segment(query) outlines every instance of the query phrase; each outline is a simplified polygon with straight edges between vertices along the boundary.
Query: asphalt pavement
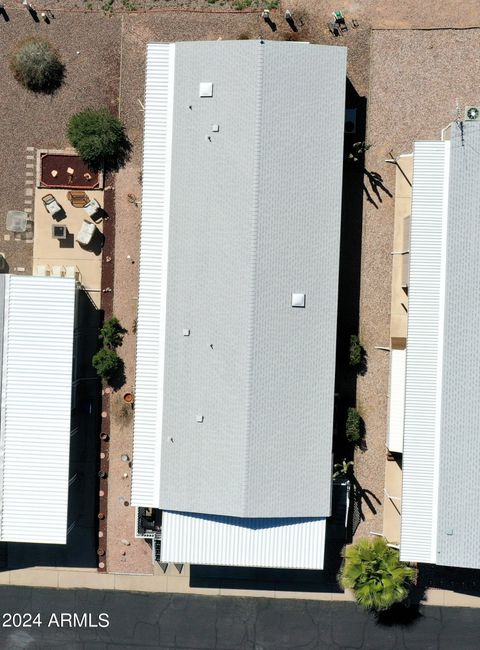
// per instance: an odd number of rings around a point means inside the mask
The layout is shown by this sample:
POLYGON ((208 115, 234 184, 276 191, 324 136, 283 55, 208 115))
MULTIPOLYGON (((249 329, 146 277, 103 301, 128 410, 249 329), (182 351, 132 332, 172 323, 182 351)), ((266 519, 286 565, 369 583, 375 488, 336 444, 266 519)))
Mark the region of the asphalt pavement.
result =
POLYGON ((213 597, 173 594, 150 594, 89 590, 62 590, 38 588, 0 587, 0 649, 24 649, 109 650, 113 649, 156 648, 163 650, 348 650, 352 649, 379 650, 433 650, 477 650, 480 646, 480 609, 424 607, 401 623, 396 618, 379 622, 375 616, 361 612, 354 603, 340 602, 284 600, 261 598, 213 597))

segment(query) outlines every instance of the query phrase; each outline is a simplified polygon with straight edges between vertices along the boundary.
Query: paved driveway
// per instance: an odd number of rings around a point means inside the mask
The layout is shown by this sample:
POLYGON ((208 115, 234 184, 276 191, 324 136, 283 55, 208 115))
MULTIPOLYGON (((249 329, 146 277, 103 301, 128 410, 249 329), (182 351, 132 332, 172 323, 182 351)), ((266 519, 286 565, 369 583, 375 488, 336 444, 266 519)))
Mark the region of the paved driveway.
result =
POLYGON ((0 592, 0 646, 8 650, 16 648, 64 648, 68 650, 103 650, 117 648, 149 648, 184 650, 292 650, 362 649, 379 650, 477 649, 480 610, 452 608, 424 607, 415 621, 409 625, 379 625, 374 617, 363 613, 353 603, 340 603, 308 601, 203 597, 203 596, 137 594, 80 590, 68 591, 28 588, 1 587, 0 592), (6 618, 4 612, 41 614, 41 627, 5 628, 6 618), (108 615, 109 627, 71 628, 69 615, 74 613, 85 621, 98 626, 100 612, 108 615), (63 613, 63 627, 59 627, 63 613))

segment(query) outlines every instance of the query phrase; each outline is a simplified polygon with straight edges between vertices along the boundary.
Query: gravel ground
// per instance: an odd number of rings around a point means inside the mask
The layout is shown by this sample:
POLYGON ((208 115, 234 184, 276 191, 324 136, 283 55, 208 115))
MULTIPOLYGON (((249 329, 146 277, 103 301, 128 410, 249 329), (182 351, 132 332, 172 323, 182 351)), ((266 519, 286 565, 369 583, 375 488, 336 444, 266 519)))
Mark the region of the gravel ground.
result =
MULTIPOLYGON (((439 139, 441 129, 455 118, 457 101, 461 109, 466 105, 480 103, 480 90, 478 86, 480 62, 475 54, 475 47, 480 35, 480 30, 456 31, 372 31, 369 103, 367 130, 367 142, 374 144, 367 154, 366 168, 381 174, 386 187, 393 193, 395 168, 384 161, 392 150, 395 155, 411 152, 414 140, 439 139)), ((394 201, 381 191, 382 203, 373 195, 377 208, 366 201, 364 207, 360 318, 361 337, 368 354, 368 373, 358 381, 358 404, 366 425, 368 451, 357 453, 355 468, 359 483, 383 502, 389 354, 374 348, 389 345, 391 278, 391 255, 393 236, 394 201)), ((371 497, 377 515, 365 506, 366 520, 358 527, 357 536, 382 531, 382 507, 371 497)))
POLYGON ((120 37, 120 18, 112 18, 108 32, 95 15, 79 15, 74 22, 67 14, 60 15, 49 25, 35 23, 22 7, 8 8, 9 22, 0 22, 1 35, 0 70, 2 85, 0 96, 0 108, 2 135, 2 143, 0 147, 0 177, 2 181, 0 190, 1 246, 0 250, 5 253, 11 269, 20 266, 24 267, 27 273, 31 272, 33 250, 32 245, 23 241, 4 241, 6 211, 10 209, 24 209, 26 188, 26 156, 35 153, 27 151, 27 147, 53 149, 63 149, 68 143, 65 134, 67 121, 72 114, 88 106, 116 106, 119 72, 119 53, 117 45, 120 37), (9 55, 18 42, 36 35, 48 38, 58 50, 67 70, 65 82, 61 89, 53 96, 36 95, 28 91, 15 81, 9 68, 9 55))
MULTIPOLYGON (((257 18, 250 15, 233 15, 225 17, 198 14, 185 16, 171 15, 167 23, 160 14, 147 15, 134 15, 123 17, 122 52, 122 68, 119 111, 133 145, 132 157, 128 165, 119 172, 116 181, 116 218, 115 277, 113 297, 113 311, 128 331, 119 352, 124 362, 126 381, 125 386, 112 398, 113 410, 120 411, 121 394, 135 386, 135 350, 136 340, 132 325, 136 317, 138 287, 138 266, 140 209, 126 199, 128 193, 141 197, 140 175, 143 143, 143 112, 141 103, 144 98, 144 68, 146 44, 151 41, 216 39, 221 35, 225 38, 236 38, 242 31, 255 29, 258 24, 257 18)), ((124 480, 125 467, 119 459, 122 453, 132 454, 133 420, 114 416, 111 420, 110 462, 108 506, 107 553, 107 567, 109 572, 128 573, 149 573, 153 572, 150 547, 144 540, 134 539, 134 508, 124 508, 122 496, 129 498, 130 478, 124 480), (130 546, 121 545, 121 538, 130 541, 130 546)))
MULTIPOLYGON (((131 163, 116 178, 116 225, 114 311, 128 331, 120 352, 125 362, 126 384, 112 399, 111 479, 109 483, 109 571, 151 572, 149 545, 133 540, 133 509, 120 504, 120 497, 128 497, 130 479, 121 478, 126 468, 119 460, 120 453, 131 453, 133 423, 121 413, 121 394, 134 386, 135 339, 132 329, 136 311, 139 209, 125 199, 129 192, 140 196, 139 174, 141 163, 143 115, 139 101, 143 100, 145 43, 159 41, 247 38, 299 39, 348 46, 348 76, 359 94, 369 96, 368 141, 374 144, 365 161, 369 170, 381 173, 386 187, 393 193, 394 170, 383 162, 391 148, 395 154, 410 150, 415 138, 438 137, 439 130, 454 117, 456 104, 480 103, 476 82, 480 65, 475 53, 479 30, 413 31, 374 31, 370 40, 370 27, 393 28, 471 27, 480 22, 476 0, 466 0, 459 11, 455 2, 443 3, 432 11, 428 3, 365 0, 361 3, 347 0, 341 4, 348 19, 357 18, 360 27, 335 40, 326 28, 334 5, 324 0, 294 0, 282 3, 282 11, 271 12, 278 29, 274 33, 256 13, 220 13, 220 3, 210 5, 202 0, 158 0, 148 14, 142 13, 104 17, 100 0, 91 3, 94 11, 83 12, 84 3, 74 0, 59 0, 55 3, 35 4, 36 9, 53 8, 55 16, 49 23, 35 23, 24 9, 7 1, 6 9, 10 20, 0 24, 2 43, 0 62, 3 88, 0 97, 3 139, 0 149, 0 210, 4 216, 7 209, 22 208, 25 197, 26 159, 27 147, 62 148, 66 145, 65 128, 69 115, 87 106, 118 105, 134 147, 131 163), (54 97, 33 96, 15 83, 8 69, 8 54, 18 41, 37 34, 45 36, 58 48, 67 68, 67 81, 54 97), (291 32, 281 14, 286 7, 294 9, 299 33, 291 32), (205 13, 178 12, 177 8, 206 9, 205 13), (121 537, 131 540, 131 547, 119 547, 121 537), (120 57, 122 61, 122 75, 118 100, 120 57)), ((368 372, 358 382, 358 401, 367 429, 367 451, 357 454, 356 473, 362 488, 367 489, 376 514, 364 508, 366 520, 359 528, 358 534, 381 530, 388 377, 388 354, 373 349, 378 345, 388 345, 393 200, 381 191, 381 202, 374 196, 377 207, 366 201, 364 210, 360 330, 369 358, 368 372)), ((31 244, 3 240, 1 249, 16 265, 31 266, 31 244)))

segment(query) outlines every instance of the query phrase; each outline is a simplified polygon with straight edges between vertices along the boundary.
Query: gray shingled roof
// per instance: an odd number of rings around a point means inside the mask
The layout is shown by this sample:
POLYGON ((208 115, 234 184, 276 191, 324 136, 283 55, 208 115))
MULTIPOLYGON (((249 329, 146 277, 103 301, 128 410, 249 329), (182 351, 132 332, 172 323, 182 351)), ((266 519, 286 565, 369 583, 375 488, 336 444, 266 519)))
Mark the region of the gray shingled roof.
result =
POLYGON ((456 125, 452 126, 446 255, 441 424, 441 432, 438 489, 437 562, 442 565, 461 566, 480 568, 480 509, 475 475, 480 465, 480 354, 478 344, 480 315, 480 123, 465 122, 463 144, 460 130, 456 125))
POLYGON ((277 517, 328 516, 330 512, 332 436, 346 64, 346 49, 301 43, 238 41, 176 44, 175 63, 163 421, 160 487, 160 506, 165 509, 240 517, 277 517), (306 293, 306 309, 291 307, 291 293, 306 293), (213 82, 213 97, 199 98, 199 82, 213 82))

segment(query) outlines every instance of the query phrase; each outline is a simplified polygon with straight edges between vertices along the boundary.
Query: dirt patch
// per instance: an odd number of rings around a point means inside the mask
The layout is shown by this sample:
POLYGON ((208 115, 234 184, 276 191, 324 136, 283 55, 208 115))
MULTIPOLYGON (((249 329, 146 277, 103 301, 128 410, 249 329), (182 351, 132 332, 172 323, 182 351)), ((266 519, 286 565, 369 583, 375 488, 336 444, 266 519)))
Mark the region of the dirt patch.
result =
POLYGON ((92 171, 76 154, 62 154, 40 153, 40 187, 50 188, 95 189, 99 188, 99 173, 92 171))

